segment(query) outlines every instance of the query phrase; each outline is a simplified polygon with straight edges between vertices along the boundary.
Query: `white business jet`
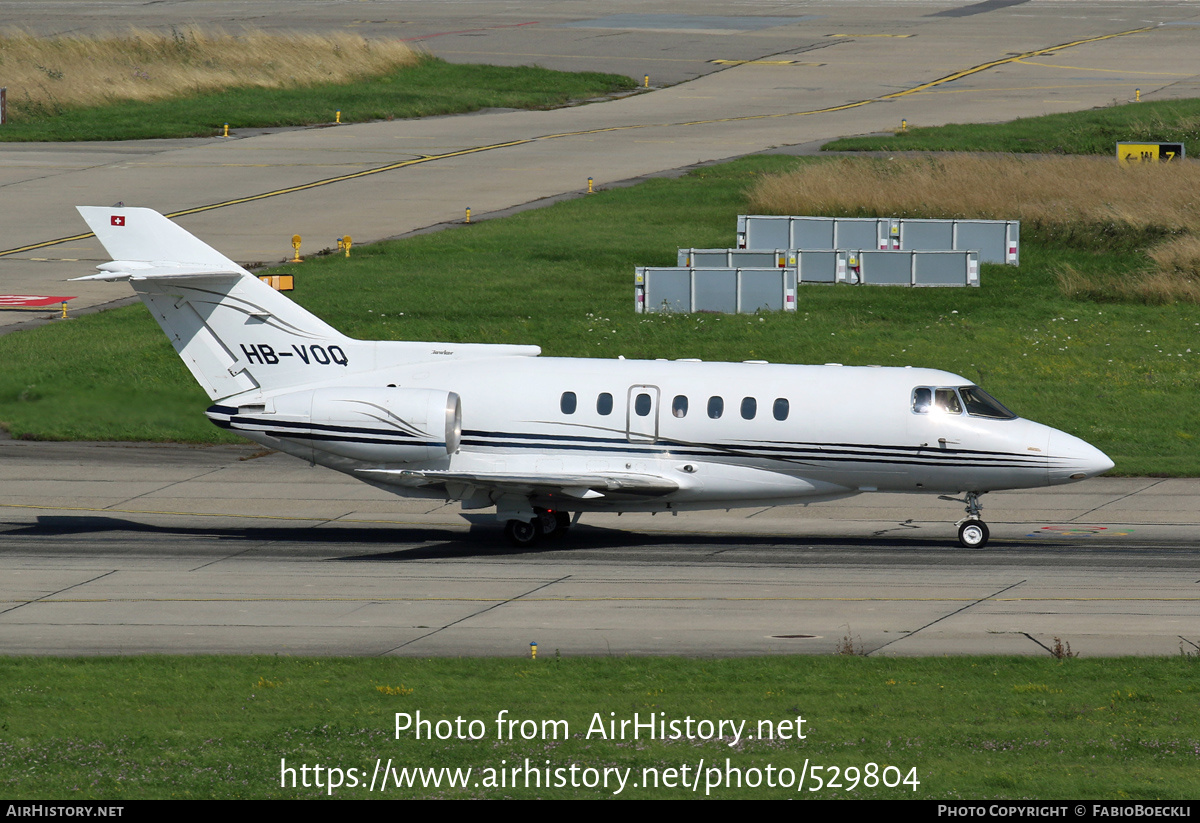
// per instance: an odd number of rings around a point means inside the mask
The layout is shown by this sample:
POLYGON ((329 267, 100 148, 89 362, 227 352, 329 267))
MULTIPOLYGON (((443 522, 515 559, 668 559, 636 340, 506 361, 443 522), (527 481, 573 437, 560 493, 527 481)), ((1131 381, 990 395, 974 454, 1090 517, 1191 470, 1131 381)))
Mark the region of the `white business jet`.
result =
POLYGON ((206 414, 216 424, 276 450, 340 471, 395 494, 461 501, 464 510, 494 507, 510 541, 522 547, 565 531, 581 512, 670 511, 816 502, 876 491, 962 494, 967 516, 957 523, 960 544, 980 548, 989 540, 978 498, 987 491, 1050 486, 1092 477, 1113 468, 1108 456, 1076 437, 1016 416, 977 386, 952 373, 928 369, 723 363, 541 358, 537 346, 377 341, 349 339, 155 211, 141 208, 78 208, 113 260, 88 279, 128 280, 213 402, 206 414))

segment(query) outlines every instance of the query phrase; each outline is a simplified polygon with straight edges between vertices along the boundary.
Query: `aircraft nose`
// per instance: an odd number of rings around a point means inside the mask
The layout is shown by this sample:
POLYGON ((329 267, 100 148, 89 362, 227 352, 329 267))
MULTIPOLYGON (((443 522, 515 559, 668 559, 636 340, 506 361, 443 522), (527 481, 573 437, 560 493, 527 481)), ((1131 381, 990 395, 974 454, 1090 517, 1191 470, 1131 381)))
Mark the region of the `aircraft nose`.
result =
POLYGON ((1114 462, 1100 450, 1080 439, 1061 431, 1053 430, 1049 436, 1048 449, 1050 457, 1049 482, 1053 484, 1072 482, 1085 479, 1099 475, 1113 468, 1114 462))

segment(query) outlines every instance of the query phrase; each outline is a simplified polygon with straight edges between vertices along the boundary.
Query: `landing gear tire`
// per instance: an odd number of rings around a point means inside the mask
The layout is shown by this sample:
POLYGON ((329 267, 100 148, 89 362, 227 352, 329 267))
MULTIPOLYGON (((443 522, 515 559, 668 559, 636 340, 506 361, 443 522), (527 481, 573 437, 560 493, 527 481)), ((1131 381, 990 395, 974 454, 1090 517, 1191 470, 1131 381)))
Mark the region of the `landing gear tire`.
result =
POLYGON ((530 522, 519 520, 507 520, 504 531, 505 536, 511 545, 520 548, 530 547, 536 544, 542 536, 542 526, 540 517, 536 517, 530 522))
POLYGON ((536 509, 536 519, 540 524, 542 535, 548 538, 557 538, 564 535, 570 525, 570 513, 556 510, 536 509))
POLYGON ((982 548, 987 544, 989 537, 989 530, 984 522, 977 520, 969 520, 960 524, 958 535, 959 544, 965 548, 982 548))

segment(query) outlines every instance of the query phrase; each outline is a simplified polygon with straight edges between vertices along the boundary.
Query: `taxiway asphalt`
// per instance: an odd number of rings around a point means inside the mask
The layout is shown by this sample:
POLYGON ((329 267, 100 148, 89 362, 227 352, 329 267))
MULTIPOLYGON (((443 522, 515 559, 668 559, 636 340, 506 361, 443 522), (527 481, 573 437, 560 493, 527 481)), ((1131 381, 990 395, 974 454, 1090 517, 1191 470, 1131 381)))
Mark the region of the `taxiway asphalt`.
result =
POLYGON ((455 504, 399 499, 339 474, 276 453, 256 457, 254 448, 3 442, 0 452, 0 654, 252 653, 342 655, 521 655, 531 643, 570 655, 678 654, 712 655, 833 653, 847 643, 869 655, 1049 654, 1058 639, 1087 656, 1200 652, 1200 564, 1194 544, 1200 521, 1200 480, 1105 478, 1049 489, 988 494, 983 500, 993 539, 985 550, 961 550, 953 534, 962 505, 919 495, 865 495, 835 503, 668 515, 585 515, 566 537, 524 550, 510 548, 490 516, 469 523, 455 504))

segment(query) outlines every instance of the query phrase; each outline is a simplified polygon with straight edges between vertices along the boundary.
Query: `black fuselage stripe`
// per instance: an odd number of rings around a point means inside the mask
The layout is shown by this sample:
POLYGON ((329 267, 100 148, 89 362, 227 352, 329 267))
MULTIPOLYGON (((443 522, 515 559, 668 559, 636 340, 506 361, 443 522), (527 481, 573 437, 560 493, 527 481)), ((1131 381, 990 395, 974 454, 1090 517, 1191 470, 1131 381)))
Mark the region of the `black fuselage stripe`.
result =
MULTIPOLYGON (((1038 460, 1044 457, 986 450, 960 449, 932 449, 927 446, 911 446, 853 443, 812 443, 771 441, 755 444, 737 441, 722 445, 691 443, 656 437, 657 442, 681 448, 687 447, 698 448, 772 451, 791 451, 807 449, 818 449, 823 451, 845 449, 850 453, 865 452, 874 454, 896 452, 919 455, 935 452, 942 454, 968 455, 974 457, 996 457, 1004 459, 1021 459, 1038 460)), ((591 442, 621 444, 628 442, 624 437, 611 437, 607 438, 560 435, 464 430, 463 437, 538 441, 548 446, 545 441, 591 442)), ((477 443, 485 443, 487 440, 472 440, 477 443)))
MULTIPOLYGON (((637 456, 730 457, 802 463, 860 463, 937 468, 981 467, 1015 469, 1049 468, 1051 458, 991 451, 965 450, 933 450, 923 447, 836 443, 775 445, 674 443, 669 441, 639 443, 613 438, 494 432, 471 430, 465 431, 461 444, 489 449, 575 451, 632 454, 637 456)), ((228 420, 214 417, 214 413, 226 413, 227 407, 214 407, 208 409, 210 419, 218 426, 237 431, 256 432, 274 437, 315 441, 391 445, 444 447, 446 443, 418 440, 412 435, 398 430, 262 419, 238 415, 234 408, 228 420)))

